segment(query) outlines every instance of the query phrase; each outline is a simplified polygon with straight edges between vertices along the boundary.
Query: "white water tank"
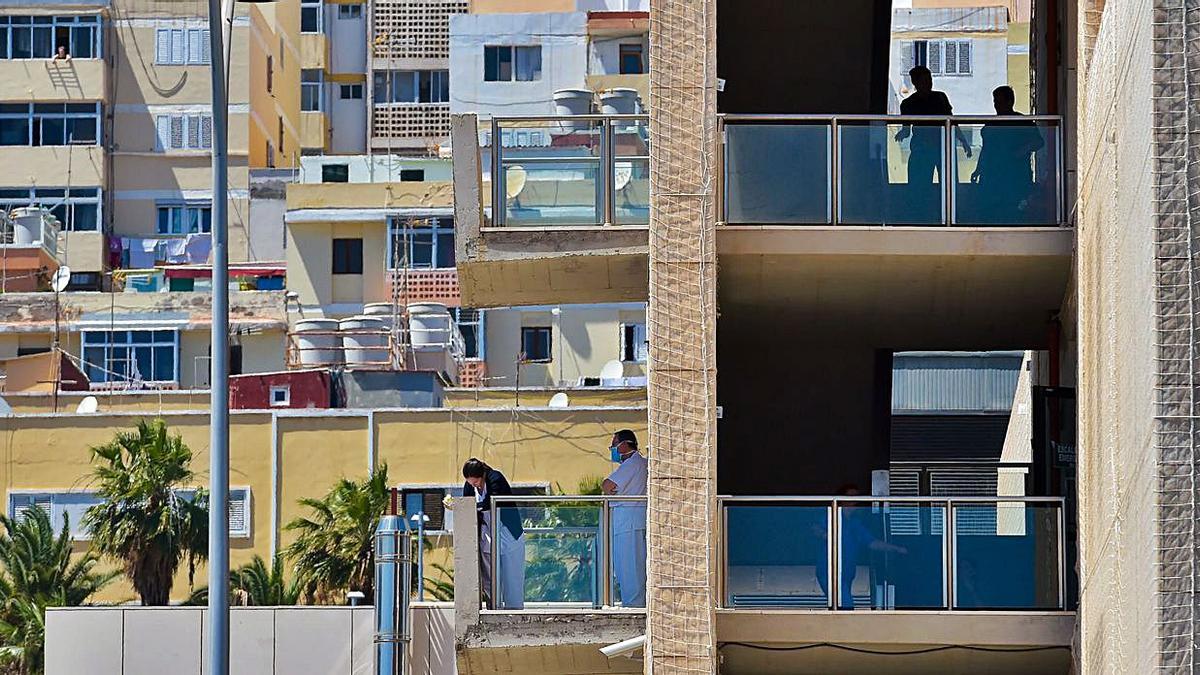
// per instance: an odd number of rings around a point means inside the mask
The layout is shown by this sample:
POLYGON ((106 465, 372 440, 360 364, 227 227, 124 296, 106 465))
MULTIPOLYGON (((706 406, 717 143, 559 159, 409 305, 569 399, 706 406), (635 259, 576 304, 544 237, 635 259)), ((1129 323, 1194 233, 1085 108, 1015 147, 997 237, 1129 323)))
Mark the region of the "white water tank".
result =
POLYGON ((344 319, 339 322, 345 364, 349 366, 366 366, 385 367, 390 365, 388 323, 384 318, 364 315, 344 319))
POLYGON ((49 212, 40 207, 23 207, 12 210, 11 215, 13 222, 13 244, 22 245, 34 244, 40 241, 42 229, 43 220, 53 218, 49 212))
MULTIPOLYGON (((564 89, 556 91, 553 95, 553 99, 555 107, 555 115, 562 116, 587 115, 593 113, 594 95, 592 91, 584 89, 564 89)), ((564 134, 585 131, 591 128, 592 122, 582 121, 560 122, 557 129, 551 129, 552 133, 564 134)))
POLYGON ((408 308, 411 343, 414 348, 437 346, 444 346, 450 343, 452 320, 449 310, 446 305, 440 303, 424 302, 410 304, 408 308))
POLYGON ((637 89, 627 88, 613 88, 600 93, 600 110, 602 114, 611 115, 630 115, 639 113, 639 95, 637 89))
POLYGON ((297 322, 293 328, 299 361, 302 366, 314 366, 338 364, 342 362, 342 338, 339 332, 339 321, 334 319, 306 319, 297 322))
POLYGON ((393 309, 393 304, 389 302, 379 302, 377 303, 368 303, 364 305, 363 312, 363 316, 375 317, 383 321, 386 329, 391 330, 394 316, 393 309))

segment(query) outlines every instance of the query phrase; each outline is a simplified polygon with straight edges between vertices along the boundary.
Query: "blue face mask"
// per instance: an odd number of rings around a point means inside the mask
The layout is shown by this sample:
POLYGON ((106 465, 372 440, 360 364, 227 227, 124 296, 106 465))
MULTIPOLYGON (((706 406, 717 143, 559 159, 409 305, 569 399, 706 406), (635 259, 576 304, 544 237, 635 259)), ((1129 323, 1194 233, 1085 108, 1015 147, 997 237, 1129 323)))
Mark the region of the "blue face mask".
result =
POLYGON ((610 446, 610 458, 613 463, 620 463, 623 461, 620 450, 619 446, 610 446))

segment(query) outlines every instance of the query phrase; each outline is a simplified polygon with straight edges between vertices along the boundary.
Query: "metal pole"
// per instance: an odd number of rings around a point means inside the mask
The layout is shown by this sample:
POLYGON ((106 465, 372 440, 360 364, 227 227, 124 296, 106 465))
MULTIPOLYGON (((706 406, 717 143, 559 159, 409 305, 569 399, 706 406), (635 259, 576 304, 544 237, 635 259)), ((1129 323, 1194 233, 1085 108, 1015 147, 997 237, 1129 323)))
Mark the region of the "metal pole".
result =
POLYGON ((209 0, 210 58, 213 127, 212 138, 212 194, 211 219, 213 267, 212 276, 210 403, 210 497, 208 562, 209 582, 208 608, 210 625, 208 662, 210 675, 229 675, 229 588, 228 491, 229 473, 228 354, 227 147, 228 136, 224 14, 221 0, 209 0))
POLYGON ((423 549, 424 523, 426 517, 423 511, 420 511, 418 519, 417 561, 418 583, 418 600, 424 602, 424 586, 423 549))

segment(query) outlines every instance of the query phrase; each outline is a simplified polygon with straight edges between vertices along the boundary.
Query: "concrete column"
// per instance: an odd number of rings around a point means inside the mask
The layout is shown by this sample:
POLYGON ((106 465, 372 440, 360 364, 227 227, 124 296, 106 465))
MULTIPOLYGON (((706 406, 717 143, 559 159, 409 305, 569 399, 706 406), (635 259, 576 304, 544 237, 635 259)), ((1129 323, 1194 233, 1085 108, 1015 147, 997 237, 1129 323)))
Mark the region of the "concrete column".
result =
POLYGON ((464 497, 453 497, 453 511, 455 523, 454 540, 454 601, 455 609, 454 622, 456 638, 460 643, 479 622, 481 601, 480 590, 480 576, 478 546, 479 531, 477 525, 476 505, 474 498, 464 497))

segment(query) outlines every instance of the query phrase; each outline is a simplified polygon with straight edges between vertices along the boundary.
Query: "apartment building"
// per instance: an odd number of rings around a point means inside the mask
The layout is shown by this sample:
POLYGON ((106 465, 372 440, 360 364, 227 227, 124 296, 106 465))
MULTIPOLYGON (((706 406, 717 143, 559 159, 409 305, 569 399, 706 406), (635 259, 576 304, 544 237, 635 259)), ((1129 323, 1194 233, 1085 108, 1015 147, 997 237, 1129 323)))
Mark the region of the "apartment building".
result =
MULTIPOLYGON (((1034 19, 1063 27, 1051 49, 1035 50, 1030 117, 1002 120, 974 117, 903 120, 888 116, 891 77, 908 41, 946 38, 913 22, 898 33, 890 3, 853 2, 830 5, 727 2, 669 2, 652 8, 649 118, 558 116, 545 121, 494 111, 486 122, 471 114, 454 116, 456 220, 463 297, 484 308, 518 296, 546 304, 648 299, 649 403, 648 612, 605 597, 584 615, 476 610, 466 587, 459 614, 459 672, 487 672, 493 658, 531 665, 609 644, 657 672, 1069 672, 1076 614, 1074 432, 1075 332, 1072 295, 1074 154, 1071 8, 1034 2, 1034 19), (898 360, 942 354, 921 378, 954 383, 952 354, 1037 355, 1011 371, 1026 399, 1007 403, 1007 421, 973 419, 948 437, 947 461, 981 460, 973 475, 905 466, 914 445, 931 457, 935 411, 950 425, 961 409, 991 415, 963 398, 897 409, 914 377, 898 360), (1013 189, 989 162, 1020 133, 1030 138, 1013 189), (546 139, 538 153, 516 139, 536 133, 546 139), (648 209, 637 206, 642 179, 649 183, 648 209), (474 138, 489 144, 475 157, 464 151, 474 138), (860 534, 876 553, 858 554, 860 534)), ((969 48, 968 71, 993 74, 987 89, 1008 82, 1008 8, 943 11, 983 46, 969 48)), ((586 673, 641 669, 618 658, 588 662, 586 673)), ((934 88, 950 91, 956 75, 940 69, 934 88)))

